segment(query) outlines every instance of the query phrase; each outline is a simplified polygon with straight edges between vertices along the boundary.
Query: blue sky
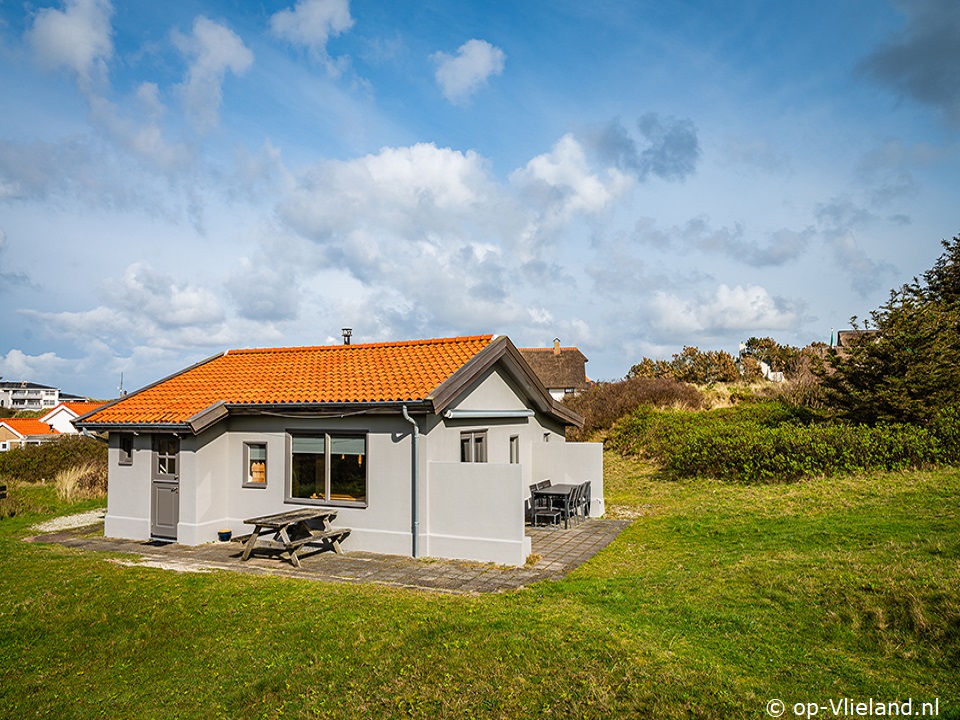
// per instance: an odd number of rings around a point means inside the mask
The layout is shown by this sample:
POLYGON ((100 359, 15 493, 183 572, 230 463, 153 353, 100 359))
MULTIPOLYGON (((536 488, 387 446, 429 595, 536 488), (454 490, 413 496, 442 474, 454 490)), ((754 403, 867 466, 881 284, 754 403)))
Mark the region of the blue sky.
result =
POLYGON ((642 357, 669 357, 686 345, 731 351, 752 335, 800 346, 821 340, 882 304, 891 290, 934 264, 943 239, 960 233, 960 5, 953 0, 788 2, 504 2, 305 0, 292 2, 71 0, 59 2, 0 2, 0 375, 100 397, 137 388, 226 348, 331 343, 350 325, 355 343, 481 333, 507 334, 519 346, 578 345, 590 360, 587 373, 598 380, 619 378, 642 357))

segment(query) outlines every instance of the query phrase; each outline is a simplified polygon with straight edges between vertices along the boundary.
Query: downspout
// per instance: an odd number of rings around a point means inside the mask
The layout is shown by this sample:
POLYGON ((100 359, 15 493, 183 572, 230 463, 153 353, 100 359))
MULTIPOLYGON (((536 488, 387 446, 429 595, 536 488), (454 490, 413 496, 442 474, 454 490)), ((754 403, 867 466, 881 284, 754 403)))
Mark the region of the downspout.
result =
POLYGON ((419 437, 419 427, 417 423, 408 413, 406 405, 402 405, 402 412, 403 418, 413 425, 412 444, 412 556, 415 558, 419 557, 419 449, 418 445, 419 437))

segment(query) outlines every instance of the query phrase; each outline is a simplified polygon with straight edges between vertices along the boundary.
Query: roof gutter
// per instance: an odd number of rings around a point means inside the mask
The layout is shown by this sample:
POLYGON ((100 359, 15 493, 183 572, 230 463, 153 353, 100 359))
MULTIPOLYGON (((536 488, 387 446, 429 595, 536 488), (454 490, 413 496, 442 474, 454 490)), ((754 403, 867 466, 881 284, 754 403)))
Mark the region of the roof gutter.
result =
POLYGON ((531 409, 499 410, 478 410, 456 409, 448 409, 443 412, 444 417, 450 419, 505 419, 534 417, 535 411, 531 409))
POLYGON ((401 407, 403 418, 413 425, 412 441, 412 554, 414 558, 419 557, 419 444, 419 424, 408 414, 407 405, 401 407))

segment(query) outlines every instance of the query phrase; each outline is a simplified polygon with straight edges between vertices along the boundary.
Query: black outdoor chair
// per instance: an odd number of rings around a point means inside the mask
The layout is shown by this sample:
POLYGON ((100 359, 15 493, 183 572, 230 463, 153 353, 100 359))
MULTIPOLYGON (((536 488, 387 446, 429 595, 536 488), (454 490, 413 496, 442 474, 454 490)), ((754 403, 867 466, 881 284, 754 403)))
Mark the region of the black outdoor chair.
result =
POLYGON ((538 524, 538 519, 542 517, 551 519, 551 524, 558 524, 561 516, 561 511, 551 505, 550 498, 546 497, 537 497, 534 491, 542 489, 551 485, 551 481, 549 479, 530 485, 531 497, 530 503, 531 505, 531 523, 534 525, 538 524))
POLYGON ((582 486, 576 486, 571 492, 566 501, 561 509, 561 513, 566 527, 569 527, 571 521, 576 521, 578 516, 578 508, 582 491, 582 486))
POLYGON ((592 493, 591 488, 591 481, 585 481, 581 486, 581 493, 578 504, 578 512, 582 519, 589 517, 591 504, 591 497, 592 493))

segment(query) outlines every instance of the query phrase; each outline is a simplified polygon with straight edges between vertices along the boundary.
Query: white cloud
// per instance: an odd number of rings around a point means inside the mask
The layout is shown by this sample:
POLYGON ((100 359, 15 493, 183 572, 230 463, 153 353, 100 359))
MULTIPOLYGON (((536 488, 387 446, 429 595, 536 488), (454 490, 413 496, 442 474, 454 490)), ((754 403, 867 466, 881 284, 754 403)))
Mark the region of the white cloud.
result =
POLYGON ((534 217, 523 233, 522 244, 527 252, 541 244, 559 228, 570 223, 576 216, 594 214, 608 208, 633 182, 629 176, 614 168, 607 169, 604 178, 594 173, 590 167, 584 149, 574 137, 568 134, 561 138, 548 153, 535 156, 524 168, 514 171, 510 176, 510 181, 534 217))
POLYGON ((243 75, 253 63, 254 56, 238 35, 228 28, 203 16, 199 16, 195 19, 191 36, 174 33, 173 38, 175 44, 184 55, 193 61, 180 88, 187 111, 191 115, 198 130, 207 130, 217 125, 222 98, 222 85, 227 71, 237 75, 243 75))
POLYGON ((385 236, 409 242, 420 240, 436 235, 448 236, 461 233, 464 223, 482 219, 483 208, 489 208, 496 190, 483 159, 471 150, 466 153, 423 143, 401 148, 383 148, 380 152, 349 161, 325 161, 306 172, 281 209, 283 217, 300 232, 314 239, 345 246, 360 241, 370 232, 371 247, 360 254, 376 253, 385 236))
POLYGON ((653 313, 653 325, 658 329, 676 337, 687 337, 695 333, 721 334, 733 331, 750 334, 770 330, 781 330, 791 328, 799 319, 797 309, 782 299, 775 299, 764 287, 753 285, 748 286, 720 284, 712 296, 690 299, 685 299, 664 291, 656 291, 649 306, 653 313))
POLYGON ((94 81, 106 77, 106 63, 113 55, 112 29, 109 21, 114 9, 109 0, 65 0, 63 11, 46 7, 36 12, 33 25, 27 33, 27 38, 40 62, 50 68, 66 67, 76 72, 81 89, 87 92, 94 81))
POLYGON ((501 74, 504 68, 506 56, 502 50, 483 40, 471 39, 462 45, 457 51, 456 55, 451 55, 441 52, 434 53, 431 58, 437 65, 435 76, 443 94, 448 100, 456 104, 460 104, 468 100, 490 77, 501 74))
POLYGON ((34 356, 28 355, 18 349, 12 349, 4 356, 0 356, 0 376, 9 382, 18 381, 25 381, 38 382, 37 378, 43 378, 61 373, 69 369, 71 361, 58 357, 55 353, 49 352, 34 356))
POLYGON ((293 9, 285 9, 277 12, 270 19, 270 26, 274 35, 293 44, 307 48, 316 57, 321 58, 326 57, 326 46, 330 37, 339 35, 349 29, 354 23, 349 7, 349 0, 298 0, 293 9))

